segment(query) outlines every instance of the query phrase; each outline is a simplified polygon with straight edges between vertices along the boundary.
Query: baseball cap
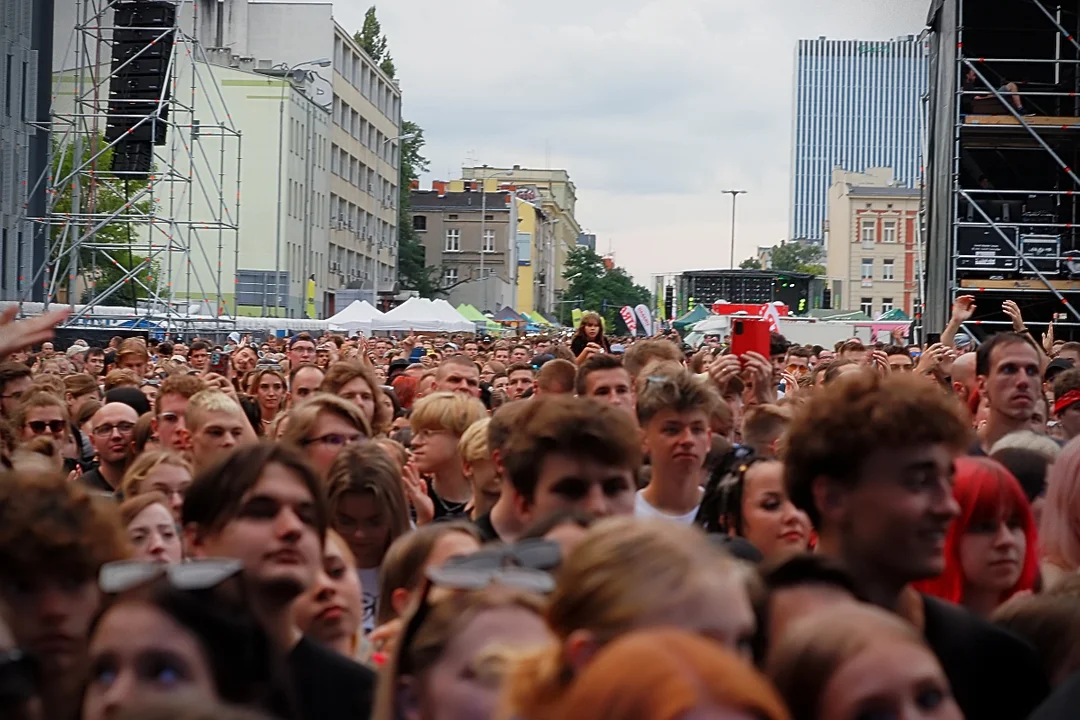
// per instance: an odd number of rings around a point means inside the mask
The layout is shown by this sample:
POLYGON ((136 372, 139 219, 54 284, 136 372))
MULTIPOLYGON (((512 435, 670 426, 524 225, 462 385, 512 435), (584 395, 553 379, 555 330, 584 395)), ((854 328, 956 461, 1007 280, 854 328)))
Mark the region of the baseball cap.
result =
POLYGON ((1045 372, 1045 378, 1048 382, 1065 370, 1074 368, 1074 360, 1060 357, 1051 361, 1048 365, 1045 372))
POLYGON ((73 345, 67 349, 65 353, 68 358, 70 358, 77 354, 84 353, 88 350, 88 347, 81 345, 73 345))
POLYGON ((621 354, 625 353, 625 346, 617 343, 610 346, 610 352, 613 354, 621 354))

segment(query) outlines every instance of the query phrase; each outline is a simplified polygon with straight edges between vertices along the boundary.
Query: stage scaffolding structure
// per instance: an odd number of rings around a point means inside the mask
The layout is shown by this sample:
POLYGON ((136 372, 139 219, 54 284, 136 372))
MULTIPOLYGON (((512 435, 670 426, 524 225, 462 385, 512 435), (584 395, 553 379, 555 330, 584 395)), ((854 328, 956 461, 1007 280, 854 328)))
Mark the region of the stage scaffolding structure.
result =
POLYGON ((1010 298, 1020 305, 1027 324, 1044 331, 1049 322, 1062 329, 1057 336, 1080 336, 1080 211, 1076 196, 1080 184, 1080 0, 1050 3, 1045 0, 935 0, 931 9, 931 84, 927 154, 927 289, 924 325, 929 333, 943 330, 952 302, 960 295, 975 295, 977 311, 965 329, 977 339, 1012 324, 1001 312, 1001 302, 1010 298))
POLYGON ((192 33, 197 26, 197 2, 176 2, 172 27, 116 26, 115 17, 138 3, 131 0, 76 0, 76 21, 65 55, 65 69, 55 72, 49 170, 35 182, 45 185, 47 204, 45 216, 29 218, 47 238, 46 262, 23 286, 22 301, 29 301, 32 284, 44 288, 45 308, 59 304, 73 307, 67 326, 117 325, 119 316, 124 326, 170 333, 223 333, 235 328, 235 276, 222 276, 229 253, 236 268, 240 198, 241 133, 231 118, 205 52, 192 33), (132 101, 126 114, 124 100, 110 91, 119 72, 148 54, 159 42, 173 45, 153 114, 134 115, 145 101, 132 101), (106 166, 106 158, 125 152, 124 143, 142 125, 149 124, 152 157, 148 172, 106 166), (112 59, 119 32, 136 30, 148 42, 126 50, 131 57, 121 63, 112 59), (107 124, 120 119, 133 127, 111 141, 105 140, 107 124), (130 308, 130 313, 118 313, 118 305, 130 308))

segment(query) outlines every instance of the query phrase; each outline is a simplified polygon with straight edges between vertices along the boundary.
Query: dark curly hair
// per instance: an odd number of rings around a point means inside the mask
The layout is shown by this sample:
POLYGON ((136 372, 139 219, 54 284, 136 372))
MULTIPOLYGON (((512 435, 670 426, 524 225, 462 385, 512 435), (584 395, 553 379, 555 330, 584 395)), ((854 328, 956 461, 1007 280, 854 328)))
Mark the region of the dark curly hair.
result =
POLYGON ((95 579, 102 564, 129 556, 129 544, 113 500, 95 496, 81 484, 68 482, 64 475, 32 475, 15 471, 0 475, 0 577, 29 578, 42 575, 81 582, 95 579))

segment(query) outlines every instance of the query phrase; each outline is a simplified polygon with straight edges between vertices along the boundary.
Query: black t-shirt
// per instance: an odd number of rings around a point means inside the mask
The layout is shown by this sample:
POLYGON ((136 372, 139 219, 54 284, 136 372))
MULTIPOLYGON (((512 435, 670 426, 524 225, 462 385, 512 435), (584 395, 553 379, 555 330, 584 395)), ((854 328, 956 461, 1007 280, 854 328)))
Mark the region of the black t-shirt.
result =
POLYGON ((1030 716, 1029 720, 1074 720, 1077 716, 1077 711, 1080 706, 1080 672, 1072 675, 1059 685, 1043 704, 1030 716))
POLYGON ((367 720, 371 717, 376 681, 376 676, 374 672, 330 650, 305 636, 287 656, 287 666, 299 714, 296 720, 367 720))
POLYGON ((432 499, 434 507, 434 520, 449 520, 462 518, 469 519, 471 501, 455 502, 443 499, 437 493, 431 479, 426 480, 429 497, 432 499))
POLYGON ((500 537, 495 529, 491 520, 491 515, 490 511, 477 518, 474 523, 481 535, 481 540, 483 544, 493 543, 502 541, 500 537))
POLYGON ((91 491, 111 495, 116 498, 118 502, 124 500, 119 490, 113 488, 101 473, 99 468, 95 468, 79 476, 79 481, 91 491))
POLYGON ((1034 650, 1023 640, 960 607, 932 597, 924 596, 925 639, 940 662, 950 682, 954 696, 966 720, 1025 720, 1049 694, 1049 685, 1034 650))

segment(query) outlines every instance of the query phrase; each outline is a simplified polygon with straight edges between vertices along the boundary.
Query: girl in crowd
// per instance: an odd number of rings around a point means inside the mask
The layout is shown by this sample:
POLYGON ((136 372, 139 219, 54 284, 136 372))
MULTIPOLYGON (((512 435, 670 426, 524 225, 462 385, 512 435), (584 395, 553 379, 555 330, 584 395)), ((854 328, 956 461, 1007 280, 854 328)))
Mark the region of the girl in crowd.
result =
POLYGON ((279 369, 265 368, 256 372, 249 383, 260 412, 262 426, 260 436, 265 435, 267 429, 284 406, 287 392, 287 382, 284 375, 279 369))
POLYGON ((150 491, 130 498, 123 502, 119 509, 122 521, 133 549, 135 558, 164 565, 179 563, 183 560, 183 551, 182 542, 167 497, 158 491, 150 491))
POLYGON ((1080 438, 1074 438, 1066 446, 1049 470, 1047 497, 1042 516, 1039 536, 1042 552, 1041 575, 1044 589, 1051 589, 1080 568, 1080 529, 1074 519, 1080 515, 1080 438))
POLYGON ((245 601, 239 562, 216 560, 183 565, 186 570, 220 576, 220 581, 203 590, 180 590, 167 577, 134 584, 127 579, 129 563, 116 563, 101 568, 102 589, 111 599, 92 625, 89 636, 87 681, 82 704, 82 720, 108 720, 122 710, 148 698, 172 695, 197 700, 220 701, 252 708, 271 707, 270 693, 278 686, 272 668, 277 658, 268 638, 245 601))
POLYGON ((388 650, 393 647, 401 625, 400 619, 423 580, 428 569, 441 566, 451 559, 471 554, 479 550, 481 546, 480 533, 471 522, 453 521, 423 526, 398 538, 390 547, 384 558, 379 576, 379 594, 376 618, 377 629, 372 633, 372 643, 376 650, 388 650))
POLYGON ((363 589, 363 613, 361 619, 365 633, 374 629, 378 610, 380 568, 391 545, 410 530, 408 506, 402 487, 401 471, 385 450, 376 443, 346 448, 333 463, 327 476, 332 525, 347 544, 359 573, 360 584, 363 589))
POLYGON ((302 449, 308 461, 324 479, 333 461, 346 446, 365 441, 371 437, 371 426, 363 412, 358 406, 340 398, 319 392, 290 411, 287 425, 280 439, 302 449))
POLYGON ((403 374, 400 374, 393 379, 391 384, 403 410, 407 411, 411 410, 414 403, 417 387, 417 379, 403 374))
POLYGON ((960 516, 951 523, 945 541, 945 570, 939 577, 917 584, 921 591, 966 607, 974 613, 987 617, 1002 603, 1018 592, 1033 590, 1039 573, 1036 530, 1027 499, 1017 480, 1000 463, 986 458, 960 457, 955 462, 953 494, 960 508, 960 516))
POLYGON ((335 531, 329 530, 324 544, 323 565, 312 587, 293 603, 293 612, 296 623, 303 633, 346 657, 359 658, 363 631, 362 624, 365 613, 365 601, 362 595, 362 585, 357 572, 356 561, 345 540, 335 531))
POLYGON ((393 428, 394 420, 398 419, 403 413, 393 388, 382 384, 379 388, 380 392, 378 401, 382 409, 383 424, 377 430, 376 434, 381 437, 386 437, 393 428))
POLYGON ((522 720, 552 717, 575 676, 583 670, 599 649, 629 631, 667 625, 707 636, 749 659, 755 624, 747 592, 748 572, 721 550, 707 542, 699 530, 664 520, 645 520, 626 517, 598 521, 563 562, 545 617, 556 640, 541 651, 523 659, 509 680, 511 711, 522 720))
POLYGON ((559 707, 552 713, 540 716, 547 720, 577 717, 601 720, 681 720, 691 718, 754 718, 758 720, 787 720, 788 714, 783 702, 769 681, 749 664, 729 650, 709 640, 682 630, 657 629, 633 632, 603 648, 571 685, 559 707))
POLYGON ((422 399, 417 403, 410 417, 413 434, 412 441, 413 459, 419 472, 428 477, 426 493, 410 490, 410 499, 417 511, 418 524, 445 517, 463 517, 468 515, 473 494, 469 481, 464 475, 459 446, 460 438, 472 424, 487 417, 487 411, 479 400, 458 392, 438 392, 422 399))
POLYGON ((332 363, 327 370, 320 391, 337 396, 360 407, 373 432, 392 422, 392 418, 387 418, 385 409, 378 401, 381 385, 368 365, 355 361, 332 363))
POLYGON ((577 330, 571 342, 571 351, 579 364, 583 363, 590 356, 598 352, 610 352, 610 345, 603 332, 603 322, 601 316, 594 312, 586 312, 582 316, 577 330))
POLYGON ((896 616, 868 605, 851 604, 814 612, 794 624, 779 640, 767 663, 767 671, 787 704, 792 720, 864 720, 868 718, 903 718, 907 720, 964 720, 939 662, 912 625, 896 616))
POLYGON ((810 544, 811 524, 806 514, 795 507, 788 496, 783 479, 783 462, 751 457, 735 459, 735 466, 729 470, 722 467, 717 470, 711 479, 696 520, 708 532, 744 538, 762 553, 764 560, 769 563, 782 561, 785 557, 807 550, 810 544))
POLYGON ((493 717, 498 706, 500 689, 506 667, 505 650, 509 648, 515 652, 541 646, 551 638, 542 619, 543 602, 539 597, 496 585, 480 591, 436 595, 431 592, 432 584, 428 580, 406 625, 407 629, 389 663, 381 672, 374 716, 375 720, 473 720, 493 717))
POLYGON ((121 497, 130 498, 149 492, 158 492, 165 496, 169 508, 174 518, 178 523, 185 493, 192 480, 192 466, 186 458, 174 452, 162 450, 144 452, 135 459, 124 474, 120 486, 121 497))

